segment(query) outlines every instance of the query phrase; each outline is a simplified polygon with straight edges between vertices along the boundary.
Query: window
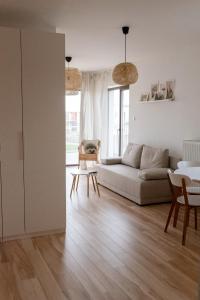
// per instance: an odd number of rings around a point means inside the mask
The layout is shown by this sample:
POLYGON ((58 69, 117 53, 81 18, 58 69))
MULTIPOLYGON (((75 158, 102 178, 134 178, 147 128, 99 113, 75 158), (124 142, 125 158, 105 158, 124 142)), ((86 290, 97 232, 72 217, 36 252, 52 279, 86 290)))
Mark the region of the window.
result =
POLYGON ((108 90, 109 99, 109 118, 108 125, 109 123, 108 134, 108 153, 110 157, 119 156, 123 154, 128 143, 129 133, 129 86, 124 87, 120 87, 112 88, 108 90))
POLYGON ((74 165, 78 164, 78 149, 80 134, 80 110, 81 98, 81 94, 80 91, 78 95, 74 95, 66 96, 65 99, 66 120, 66 165, 74 165))

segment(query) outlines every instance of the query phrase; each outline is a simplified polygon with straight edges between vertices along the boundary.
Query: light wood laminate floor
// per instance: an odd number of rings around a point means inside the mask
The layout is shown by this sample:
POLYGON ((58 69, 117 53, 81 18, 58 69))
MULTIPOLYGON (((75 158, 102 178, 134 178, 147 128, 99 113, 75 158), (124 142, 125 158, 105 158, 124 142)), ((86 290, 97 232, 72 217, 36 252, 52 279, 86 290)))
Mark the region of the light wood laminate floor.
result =
POLYGON ((115 300, 147 300, 151 299, 166 300, 191 300, 196 299, 198 282, 200 278, 200 210, 199 214, 199 231, 194 230, 194 220, 192 215, 187 236, 186 247, 181 246, 182 222, 183 216, 181 211, 177 229, 169 228, 169 233, 165 234, 163 231, 169 208, 169 204, 140 207, 100 186, 101 198, 94 194, 91 187, 90 199, 86 195, 86 181, 81 178, 79 191, 70 200, 69 195, 71 184, 71 178, 68 174, 67 193, 67 229, 66 234, 61 234, 9 242, 0 246, 0 300, 62 300, 66 299, 77 300, 100 300, 104 299, 115 300))

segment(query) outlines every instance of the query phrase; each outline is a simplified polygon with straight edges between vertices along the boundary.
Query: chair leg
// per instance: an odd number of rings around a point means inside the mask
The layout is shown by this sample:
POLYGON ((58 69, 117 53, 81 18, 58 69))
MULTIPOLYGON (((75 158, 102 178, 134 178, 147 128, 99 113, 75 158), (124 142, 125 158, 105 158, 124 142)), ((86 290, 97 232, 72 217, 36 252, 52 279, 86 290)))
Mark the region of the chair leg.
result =
POLYGON ((190 213, 191 207, 189 207, 188 212, 187 226, 189 226, 190 217, 190 213))
POLYGON ((180 206, 178 202, 177 201, 175 207, 175 211, 174 218, 173 227, 176 227, 177 225, 177 221, 179 212, 180 206))
POLYGON ((188 222, 189 208, 187 207, 185 207, 184 219, 183 228, 182 243, 182 245, 185 245, 186 235, 187 230, 188 222))
POLYGON ((195 230, 197 230, 197 207, 194 207, 194 211, 195 225, 195 230))
POLYGON ((175 201, 172 201, 170 209, 167 220, 165 227, 164 232, 167 232, 168 227, 170 222, 173 211, 175 207, 176 203, 175 201))
POLYGON ((95 192, 96 192, 95 183, 94 184, 94 179, 93 175, 91 175, 93 186, 95 192))

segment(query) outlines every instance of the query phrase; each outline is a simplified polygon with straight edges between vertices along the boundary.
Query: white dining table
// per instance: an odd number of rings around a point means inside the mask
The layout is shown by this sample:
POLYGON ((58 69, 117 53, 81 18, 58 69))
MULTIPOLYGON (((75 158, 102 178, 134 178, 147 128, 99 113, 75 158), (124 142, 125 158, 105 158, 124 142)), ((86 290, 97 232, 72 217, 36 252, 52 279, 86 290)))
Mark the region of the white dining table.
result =
POLYGON ((196 181, 200 183, 200 167, 184 167, 186 168, 182 168, 175 170, 174 174, 175 173, 176 174, 180 174, 185 175, 189 177, 194 181, 196 181))

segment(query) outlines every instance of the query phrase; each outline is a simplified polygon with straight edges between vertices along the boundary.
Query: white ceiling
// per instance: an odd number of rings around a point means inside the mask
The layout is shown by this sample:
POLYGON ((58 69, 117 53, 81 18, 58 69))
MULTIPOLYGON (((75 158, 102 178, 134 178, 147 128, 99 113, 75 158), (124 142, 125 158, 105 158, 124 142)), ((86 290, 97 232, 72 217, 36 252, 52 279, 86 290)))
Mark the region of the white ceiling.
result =
POLYGON ((200 0, 104 0, 8 0, 0 0, 0 24, 5 25, 51 29, 56 28, 57 31, 66 34, 66 55, 71 55, 73 58, 73 65, 78 67, 82 70, 95 70, 109 68, 122 61, 124 56, 124 42, 121 30, 121 25, 130 25, 130 31, 128 38, 127 52, 128 60, 133 62, 138 63, 142 60, 148 61, 152 54, 157 52, 158 47, 160 55, 166 55, 171 51, 175 51, 177 42, 184 47, 193 43, 198 43, 200 39, 200 0))

